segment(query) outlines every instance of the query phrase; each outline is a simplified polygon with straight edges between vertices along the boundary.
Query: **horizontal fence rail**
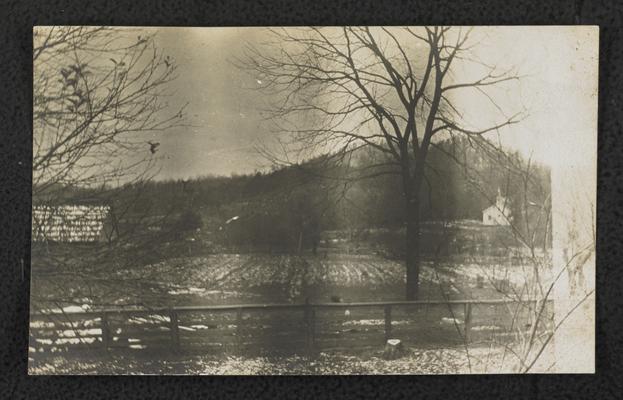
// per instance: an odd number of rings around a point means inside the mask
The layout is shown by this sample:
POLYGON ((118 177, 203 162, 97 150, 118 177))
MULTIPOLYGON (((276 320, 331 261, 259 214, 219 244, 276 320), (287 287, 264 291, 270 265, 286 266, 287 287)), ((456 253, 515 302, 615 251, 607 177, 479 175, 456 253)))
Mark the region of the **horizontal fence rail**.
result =
MULTIPOLYGON (((250 304, 164 307, 160 308, 108 308, 99 310, 31 312, 31 351, 44 352, 43 348, 65 351, 84 345, 106 349, 114 348, 176 350, 199 347, 238 349, 253 347, 291 348, 295 351, 311 352, 334 347, 352 347, 384 344, 390 337, 411 340, 428 335, 433 339, 453 338, 465 342, 472 340, 472 330, 477 318, 493 330, 497 329, 492 323, 504 324, 511 329, 529 328, 529 315, 544 309, 543 317, 551 313, 551 300, 528 299, 524 300, 493 299, 481 300, 437 300, 331 303, 278 304, 250 304), (441 327, 439 320, 447 325, 441 327)), ((542 323, 540 329, 547 329, 546 323, 542 323)))

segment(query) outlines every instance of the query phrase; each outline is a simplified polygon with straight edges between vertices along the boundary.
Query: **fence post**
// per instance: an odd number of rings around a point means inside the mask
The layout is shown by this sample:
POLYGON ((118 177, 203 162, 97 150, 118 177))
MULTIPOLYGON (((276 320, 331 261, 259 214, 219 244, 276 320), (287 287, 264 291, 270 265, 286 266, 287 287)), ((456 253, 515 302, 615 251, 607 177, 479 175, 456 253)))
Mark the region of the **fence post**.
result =
POLYGON ((464 332, 465 342, 468 342, 470 338, 470 333, 472 321, 472 304, 470 303, 465 303, 464 308, 464 332))
POLYGON ((313 350, 315 342, 314 334, 315 335, 314 329, 315 327, 315 311, 312 305, 310 304, 308 299, 306 299, 305 307, 304 310, 305 314, 306 332, 306 345, 308 354, 311 354, 313 350))
POLYGON ((312 351, 314 350, 315 346, 315 310, 312 305, 310 308, 310 335, 311 347, 312 351))
POLYGON ((385 332, 385 343, 391 338, 392 330, 392 322, 391 309, 391 305, 385 305, 384 310, 385 332))
POLYGON ((107 350, 110 346, 111 340, 109 324, 108 318, 108 314, 104 311, 101 315, 101 321, 102 339, 104 347, 107 350))
POLYGON ((172 345, 174 350, 176 351, 180 350, 180 340, 179 335, 178 318, 177 311, 172 308, 169 310, 170 324, 170 330, 172 345))
POLYGON ((241 325, 243 320, 242 316, 243 316, 242 308, 238 308, 237 310, 236 317, 236 340, 238 345, 239 351, 241 351, 243 346, 242 331, 241 325))

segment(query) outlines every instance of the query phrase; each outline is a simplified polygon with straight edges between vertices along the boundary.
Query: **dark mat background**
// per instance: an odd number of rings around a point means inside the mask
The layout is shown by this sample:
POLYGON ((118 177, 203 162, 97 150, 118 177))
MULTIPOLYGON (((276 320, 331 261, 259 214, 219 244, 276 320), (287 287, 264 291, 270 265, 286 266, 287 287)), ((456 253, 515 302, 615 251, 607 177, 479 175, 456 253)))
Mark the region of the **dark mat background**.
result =
POLYGON ((0 313, 0 398, 12 399, 35 398, 63 399, 188 398, 281 398, 314 399, 343 397, 356 398, 411 398, 415 399, 504 398, 529 399, 622 398, 621 356, 623 336, 619 330, 622 323, 621 238, 623 234, 618 219, 623 211, 621 115, 623 104, 623 5, 613 1, 476 1, 451 2, 447 0, 405 1, 260 1, 226 0, 206 2, 198 1, 0 1, 0 313), (32 73, 31 40, 32 25, 75 24, 210 26, 321 25, 395 25, 452 24, 456 25, 539 24, 577 24, 601 25, 599 116, 599 136, 597 348, 597 375, 585 375, 374 377, 365 376, 353 377, 29 377, 26 372, 29 283, 29 260, 32 73))

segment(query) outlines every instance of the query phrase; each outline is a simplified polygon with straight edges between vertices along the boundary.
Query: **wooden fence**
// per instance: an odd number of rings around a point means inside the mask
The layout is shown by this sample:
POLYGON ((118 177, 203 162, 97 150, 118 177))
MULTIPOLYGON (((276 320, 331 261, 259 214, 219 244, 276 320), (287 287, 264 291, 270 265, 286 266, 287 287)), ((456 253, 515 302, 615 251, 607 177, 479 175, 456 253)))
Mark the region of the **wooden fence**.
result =
MULTIPOLYGON (((409 344, 418 342, 449 341, 465 342, 474 340, 473 336, 498 335, 529 328, 527 322, 542 303, 536 300, 513 301, 512 300, 488 300, 410 301, 338 303, 213 305, 147 309, 110 309, 57 313, 31 313, 31 352, 66 351, 78 348, 184 350, 211 348, 240 351, 264 349, 300 352, 366 346, 381 346, 388 338, 398 338, 409 344)), ((546 330, 552 311, 551 302, 547 303, 541 328, 546 330)))

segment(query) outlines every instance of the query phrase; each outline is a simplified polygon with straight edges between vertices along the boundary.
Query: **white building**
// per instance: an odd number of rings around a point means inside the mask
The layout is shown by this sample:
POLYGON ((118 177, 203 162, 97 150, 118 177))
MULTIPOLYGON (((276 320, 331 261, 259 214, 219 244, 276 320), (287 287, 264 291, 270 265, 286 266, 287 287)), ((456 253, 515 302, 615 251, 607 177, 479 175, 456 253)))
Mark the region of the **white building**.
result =
POLYGON ((496 225, 507 226, 511 224, 512 218, 510 208, 507 199, 503 197, 498 188, 498 192, 495 203, 482 211, 482 221, 484 225, 496 225))

